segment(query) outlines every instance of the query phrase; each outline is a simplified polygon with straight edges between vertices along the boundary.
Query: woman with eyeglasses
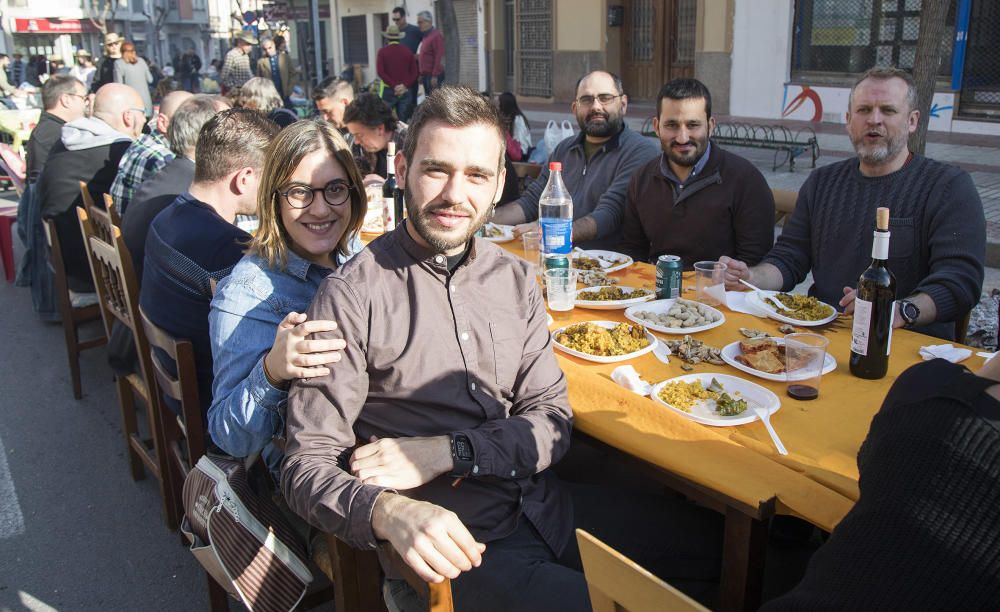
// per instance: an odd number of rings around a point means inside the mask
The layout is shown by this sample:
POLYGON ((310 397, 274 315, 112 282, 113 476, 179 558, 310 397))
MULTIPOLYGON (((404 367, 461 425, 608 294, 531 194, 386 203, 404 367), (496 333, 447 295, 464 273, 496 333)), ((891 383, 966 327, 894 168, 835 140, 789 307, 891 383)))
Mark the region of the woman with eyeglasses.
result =
POLYGON ((345 341, 317 339, 312 335, 336 329, 333 321, 307 321, 304 313, 324 278, 362 247, 356 238, 367 208, 362 179, 347 144, 331 124, 321 121, 299 121, 282 130, 268 148, 258 190, 259 227, 244 257, 217 287, 209 318, 215 375, 212 404, 208 414, 209 431, 215 444, 234 457, 248 457, 259 451, 275 474, 283 453, 270 442, 284 431, 284 413, 289 384, 293 379, 325 376, 339 359, 345 341))

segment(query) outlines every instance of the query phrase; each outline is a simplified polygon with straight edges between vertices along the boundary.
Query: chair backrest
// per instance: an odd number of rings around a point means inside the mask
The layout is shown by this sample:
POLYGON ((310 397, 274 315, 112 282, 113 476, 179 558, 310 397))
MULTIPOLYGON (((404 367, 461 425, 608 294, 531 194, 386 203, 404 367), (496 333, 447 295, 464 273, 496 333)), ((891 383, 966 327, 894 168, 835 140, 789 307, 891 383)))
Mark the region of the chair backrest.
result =
POLYGON ((794 191, 779 189, 772 189, 772 193, 775 201, 775 225, 781 223, 786 217, 791 215, 794 211, 798 195, 798 192, 794 191))
POLYGON ((0 168, 9 178, 14 187, 17 194, 20 197, 24 190, 26 182, 26 162, 11 146, 5 143, 0 143, 0 168))
POLYGON ((95 290, 98 296, 98 305, 100 309, 103 323, 107 337, 111 338, 115 314, 107 308, 110 297, 105 295, 107 291, 106 283, 102 282, 104 271, 101 263, 96 259, 90 246, 91 239, 100 240, 107 244, 107 240, 95 233, 95 225, 86 209, 77 207, 77 213, 86 250, 88 261, 94 281, 95 290))
POLYGON ((150 349, 150 361, 158 389, 163 395, 176 401, 181 407, 181 425, 187 447, 186 457, 178 456, 184 477, 207 449, 207 434, 204 428, 198 392, 197 376, 193 346, 189 340, 176 338, 154 324, 139 307, 139 314, 150 349), (174 362, 177 374, 173 376, 155 349, 161 351, 174 362))
POLYGON ((594 612, 613 612, 624 609, 630 612, 658 612, 664 610, 681 610, 702 611, 707 609, 585 531, 577 529, 576 534, 585 575, 594 612))

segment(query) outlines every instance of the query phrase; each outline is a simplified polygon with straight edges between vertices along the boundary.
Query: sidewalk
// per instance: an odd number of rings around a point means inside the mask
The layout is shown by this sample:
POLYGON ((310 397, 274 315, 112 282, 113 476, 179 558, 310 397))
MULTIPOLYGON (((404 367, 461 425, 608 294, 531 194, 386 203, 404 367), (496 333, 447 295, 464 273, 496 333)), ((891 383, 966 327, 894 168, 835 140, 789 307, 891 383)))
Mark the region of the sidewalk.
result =
MULTIPOLYGON (((954 164, 968 171, 979 191, 986 219, 987 239, 986 266, 1000 268, 1000 136, 933 132, 929 132, 926 155, 936 160, 954 164)), ((716 116, 718 122, 741 122, 783 126, 795 132, 808 126, 816 132, 820 150, 817 167, 836 162, 855 155, 844 125, 833 123, 813 123, 798 121, 757 119, 726 116, 716 116)), ((811 160, 805 155, 798 157, 795 172, 789 172, 787 164, 772 171, 775 151, 764 149, 727 147, 731 150, 752 161, 765 177, 772 188, 798 191, 809 174, 811 160)), ((575 118, 571 115, 568 103, 520 103, 531 124, 532 135, 536 142, 541 138, 548 120, 570 119, 575 129, 579 129, 575 118)), ((631 129, 640 130, 645 120, 656 112, 654 103, 630 104, 626 121, 631 129)))

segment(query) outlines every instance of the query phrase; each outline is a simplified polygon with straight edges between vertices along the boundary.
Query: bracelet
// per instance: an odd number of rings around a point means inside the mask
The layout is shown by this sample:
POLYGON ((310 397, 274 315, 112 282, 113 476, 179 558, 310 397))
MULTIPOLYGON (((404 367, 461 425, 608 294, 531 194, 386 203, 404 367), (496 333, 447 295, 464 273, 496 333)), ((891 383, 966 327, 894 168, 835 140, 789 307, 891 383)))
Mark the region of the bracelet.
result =
POLYGON ((262 368, 266 381, 272 386, 280 390, 287 390, 290 385, 290 381, 276 381, 275 377, 269 372, 266 363, 266 354, 262 360, 262 368))

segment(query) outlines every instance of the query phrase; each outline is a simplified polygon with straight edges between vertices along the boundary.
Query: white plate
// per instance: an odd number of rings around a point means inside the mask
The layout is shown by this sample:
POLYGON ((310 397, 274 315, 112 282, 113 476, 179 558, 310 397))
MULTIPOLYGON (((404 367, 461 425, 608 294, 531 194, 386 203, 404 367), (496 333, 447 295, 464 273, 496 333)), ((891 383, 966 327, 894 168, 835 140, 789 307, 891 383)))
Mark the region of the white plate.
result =
MULTIPOLYGON (((765 313, 769 317, 778 321, 798 326, 809 327, 824 325, 836 319, 838 315, 837 310, 828 304, 832 309, 832 314, 823 319, 812 321, 805 321, 784 315, 782 311, 772 304, 761 299, 756 292, 750 291, 746 297, 746 303, 755 309, 765 313)), ((772 291, 761 291, 765 295, 774 295, 780 292, 772 291)))
MULTIPOLYGON (((787 373, 773 374, 757 370, 736 360, 736 356, 743 354, 739 347, 739 341, 730 344, 723 348, 720 355, 723 360, 728 364, 742 371, 763 379, 780 382, 787 382, 788 378, 787 373)), ((837 365, 836 359, 829 353, 826 352, 822 374, 826 374, 836 369, 837 365)), ((784 338, 772 338, 780 345, 784 344, 784 338)), ((799 376, 792 379, 797 380, 801 379, 799 376)))
MULTIPOLYGON (((615 264, 609 267, 602 267, 601 270, 606 273, 612 273, 626 268, 634 263, 633 259, 626 255, 612 251, 602 250, 587 250, 581 252, 586 256, 598 259, 602 257, 607 258, 608 261, 613 260, 625 260, 621 263, 615 264)), ((574 257, 582 251, 577 251, 572 254, 574 257)))
POLYGON ((489 223, 487 223, 484 229, 493 228, 498 229, 504 233, 499 236, 483 236, 484 239, 495 243, 504 243, 514 240, 513 230, 514 230, 513 226, 489 223))
MULTIPOLYGON (((666 314, 678 299, 672 298, 654 301, 630 307, 624 313, 626 318, 651 330, 663 333, 674 334, 691 334, 718 327, 725 323, 725 317, 722 312, 712 307, 700 304, 719 317, 716 321, 704 325, 687 328, 665 327, 639 317, 635 313, 646 311, 661 314, 666 314)), ((691 303, 691 301, 682 299, 681 301, 691 303)))
POLYGON ((752 382, 734 376, 718 373, 697 373, 676 377, 653 385, 651 396, 654 401, 683 416, 698 423, 713 426, 733 426, 751 423, 759 418, 751 407, 739 415, 729 416, 721 416, 714 412, 714 400, 703 400, 695 404, 689 412, 678 409, 659 398, 659 392, 665 385, 675 382, 692 382, 698 380, 707 388, 714 377, 724 388, 726 393, 739 399, 744 399, 765 409, 771 415, 780 408, 780 400, 773 392, 752 382))
MULTIPOLYGON (((600 363, 612 363, 624 361, 638 357, 652 351, 658 343, 658 339, 651 333, 647 329, 646 336, 650 343, 642 349, 628 354, 616 356, 597 356, 575 350, 558 343, 556 340, 557 335, 570 326, 580 324, 579 322, 571 325, 560 328, 552 332, 551 336, 555 347, 560 350, 568 354, 587 360, 600 363)), ((587 321, 587 323, 591 323, 608 329, 612 329, 621 322, 614 321, 587 321)))
MULTIPOLYGON (((588 309, 601 310, 614 310, 623 309, 655 299, 655 292, 648 290, 648 294, 642 297, 622 300, 591 300, 581 299, 581 295, 586 296, 587 291, 598 291, 604 287, 588 287, 578 291, 575 300, 575 306, 588 309)), ((624 286, 615 286, 624 291, 627 292, 637 289, 636 288, 624 286)))

